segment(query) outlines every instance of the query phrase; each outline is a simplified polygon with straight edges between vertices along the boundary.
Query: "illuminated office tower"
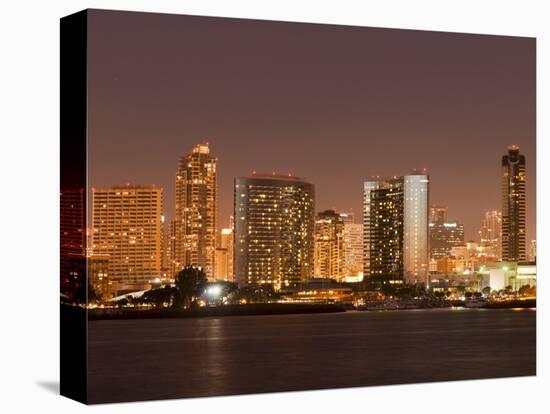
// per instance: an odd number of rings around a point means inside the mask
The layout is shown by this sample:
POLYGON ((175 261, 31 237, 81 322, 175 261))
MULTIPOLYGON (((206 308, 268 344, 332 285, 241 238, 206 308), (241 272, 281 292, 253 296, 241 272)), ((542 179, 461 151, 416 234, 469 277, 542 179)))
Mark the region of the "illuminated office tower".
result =
POLYGON ((235 212, 235 250, 234 259, 235 277, 239 286, 270 284, 277 289, 306 281, 313 275, 315 204, 314 186, 298 177, 269 175, 254 175, 250 177, 236 177, 235 182, 234 202, 235 212))
POLYGON ((456 246, 464 244, 464 228, 462 224, 456 221, 447 219, 447 207, 442 207, 438 206, 430 208, 429 237, 430 258, 436 260, 443 257, 449 256, 452 248, 456 246))
POLYGON ((333 278, 339 280, 344 276, 343 272, 344 266, 344 222, 340 215, 332 210, 327 210, 317 214, 315 221, 314 250, 314 277, 333 278))
POLYGON ((343 270, 344 276, 358 276, 363 274, 363 224, 354 222, 354 217, 352 213, 340 213, 340 215, 344 221, 344 266, 343 270))
POLYGON ((100 256, 108 256, 108 265, 109 279, 119 284, 138 285, 143 286, 161 276, 161 262, 163 218, 163 189, 156 187, 126 186, 103 189, 93 189, 92 194, 92 201, 93 211, 92 215, 94 254, 100 256))
POLYGON ((525 231, 526 223, 525 168, 525 157, 519 153, 519 147, 515 145, 508 146, 508 153, 502 157, 502 261, 525 261, 526 251, 526 236, 525 231))
POLYGON ((402 281, 403 275, 403 211, 404 207, 403 192, 403 179, 396 178, 392 179, 378 179, 364 182, 364 276, 387 276, 396 281, 402 281))
POLYGON ((409 283, 428 283, 428 260, 429 252, 428 248, 429 244, 428 225, 429 203, 429 179, 427 175, 422 173, 414 173, 404 177, 404 274, 405 280, 409 283))
POLYGON ((176 178, 175 234, 175 242, 174 263, 176 272, 189 265, 202 268, 209 279, 214 279, 215 263, 216 219, 217 210, 216 189, 216 170, 217 158, 211 155, 208 144, 199 144, 194 147, 190 153, 180 158, 176 178))
POLYGON ((167 279, 170 280, 174 279, 177 272, 176 267, 176 223, 175 219, 171 219, 168 225, 168 230, 166 236, 165 234, 166 239, 165 250, 164 254, 166 263, 165 267, 167 271, 167 279))
POLYGON ((215 278, 218 280, 223 280, 231 282, 234 282, 233 259, 234 250, 233 247, 233 229, 231 228, 223 228, 219 233, 216 251, 216 265, 215 278))
POLYGON ((413 173, 404 177, 388 179, 375 179, 364 182, 364 275, 369 276, 385 276, 394 282, 427 283, 428 267, 428 223, 429 177, 423 173, 413 173))
POLYGON ((492 258, 497 261, 500 261, 502 256, 501 248, 502 216, 501 212, 497 210, 486 211, 483 219, 481 229, 479 232, 480 238, 480 246, 482 249, 485 256, 492 258))

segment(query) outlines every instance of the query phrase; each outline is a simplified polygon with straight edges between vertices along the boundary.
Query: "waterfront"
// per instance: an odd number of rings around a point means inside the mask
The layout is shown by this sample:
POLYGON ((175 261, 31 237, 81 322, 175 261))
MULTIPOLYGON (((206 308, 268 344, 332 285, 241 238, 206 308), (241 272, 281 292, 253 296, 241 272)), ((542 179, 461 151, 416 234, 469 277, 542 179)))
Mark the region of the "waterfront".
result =
POLYGON ((93 403, 298 390, 516 376, 534 375, 536 371, 536 310, 435 309, 400 312, 348 312, 344 313, 168 319, 93 321, 89 322, 89 402, 93 403))

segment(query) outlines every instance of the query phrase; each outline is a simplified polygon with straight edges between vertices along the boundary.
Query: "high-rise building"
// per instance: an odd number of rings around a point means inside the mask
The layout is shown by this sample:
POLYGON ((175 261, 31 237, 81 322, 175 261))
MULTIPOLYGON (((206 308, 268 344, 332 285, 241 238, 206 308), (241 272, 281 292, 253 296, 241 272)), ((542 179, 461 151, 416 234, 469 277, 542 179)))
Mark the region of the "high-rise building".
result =
POLYGON ((167 233, 165 235, 165 252, 164 250, 165 261, 166 277, 168 281, 172 281, 175 277, 178 270, 176 264, 176 219, 171 219, 168 225, 167 233))
POLYGON ((436 260, 443 257, 449 256, 450 252, 453 247, 464 243, 464 228, 462 224, 457 221, 449 220, 447 218, 447 207, 442 207, 439 206, 430 208, 429 236, 430 258, 436 260))
POLYGON ((502 157, 502 261, 525 261, 526 257, 526 189, 525 156, 519 153, 519 147, 515 145, 508 146, 508 153, 502 157))
POLYGON ((404 274, 405 280, 409 283, 419 283, 428 284, 429 250, 428 218, 429 210, 429 177, 424 173, 414 173, 409 175, 404 176, 404 236, 403 241, 404 249, 404 274))
POLYGON ((343 270, 344 276, 362 276, 363 272, 363 224, 354 222, 354 218, 353 213, 340 213, 340 215, 344 221, 344 263, 343 270))
POLYGON ((480 246, 482 249, 483 255, 496 261, 500 261, 502 257, 501 236, 502 238, 502 215, 500 211, 496 210, 486 211, 483 219, 481 228, 479 232, 480 238, 480 246))
POLYGON ((194 147, 190 153, 180 158, 176 178, 175 234, 174 268, 176 273, 185 266, 201 267, 209 279, 214 279, 215 263, 216 221, 217 207, 216 192, 216 172, 217 158, 211 155, 208 144, 199 144, 194 147))
POLYGON ((355 216, 353 212, 341 212, 339 213, 340 217, 344 223, 345 224, 350 224, 355 222, 355 216))
POLYGON ((344 276, 344 222, 340 215, 333 210, 327 210, 317 214, 315 221, 314 250, 314 277, 331 278, 339 280, 344 276))
POLYGON ((109 280, 118 284, 137 285, 144 285, 161 276, 161 248, 163 221, 163 189, 156 187, 126 186, 103 189, 93 189, 92 194, 92 219, 94 255, 103 256, 108 256, 108 266, 109 280))
POLYGON ((536 244, 536 240, 531 240, 530 245, 529 243, 529 248, 528 261, 532 262, 536 262, 537 250, 536 244))
POLYGON ((429 222, 432 223, 442 223, 446 221, 447 221, 447 219, 448 207, 444 206, 431 206, 430 209, 430 213, 429 222))
POLYGON ((218 280, 223 280, 231 282, 234 282, 233 259, 234 250, 233 247, 233 227, 228 228, 222 228, 219 233, 216 251, 216 267, 215 278, 218 280))
POLYGON ((315 204, 314 186, 298 177, 270 175, 254 175, 250 177, 236 177, 235 182, 234 202, 235 210, 235 241, 234 266, 236 280, 239 286, 271 284, 277 289, 306 281, 313 275, 315 204))
POLYGON ((400 178, 368 180, 364 184, 364 226, 363 230, 364 238, 364 275, 369 276, 386 276, 396 282, 405 281, 409 283, 427 283, 428 269, 428 223, 429 177, 424 173, 415 173, 400 178))

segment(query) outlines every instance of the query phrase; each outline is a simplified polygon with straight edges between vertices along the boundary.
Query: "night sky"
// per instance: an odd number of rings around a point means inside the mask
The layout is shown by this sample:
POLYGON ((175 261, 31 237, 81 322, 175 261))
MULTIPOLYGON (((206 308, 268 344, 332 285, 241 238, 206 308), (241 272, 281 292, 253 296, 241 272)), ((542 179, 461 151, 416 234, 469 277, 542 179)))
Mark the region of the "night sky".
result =
POLYGON ((299 175, 315 184, 317 211, 329 208, 356 212, 356 222, 361 222, 362 182, 372 175, 390 176, 407 174, 415 168, 428 168, 431 179, 431 204, 448 205, 450 218, 464 222, 467 239, 476 239, 484 211, 501 207, 500 162, 509 144, 518 144, 527 162, 527 240, 535 239, 535 39, 526 38, 304 24, 138 13, 91 11, 89 25, 89 178, 91 186, 104 187, 126 183, 164 186, 166 216, 173 217, 174 185, 178 157, 188 152, 197 143, 209 141, 212 153, 218 157, 218 227, 227 227, 232 210, 233 177, 257 171, 299 175))

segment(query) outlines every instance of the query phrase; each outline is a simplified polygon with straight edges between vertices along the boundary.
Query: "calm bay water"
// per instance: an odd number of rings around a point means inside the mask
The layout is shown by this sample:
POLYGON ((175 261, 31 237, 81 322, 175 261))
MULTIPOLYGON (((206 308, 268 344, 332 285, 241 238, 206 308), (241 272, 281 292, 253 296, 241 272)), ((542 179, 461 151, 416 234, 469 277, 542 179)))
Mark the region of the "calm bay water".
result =
POLYGON ((389 312, 354 312, 322 314, 135 320, 90 321, 89 326, 89 395, 91 403, 299 390, 453 380, 534 375, 536 371, 536 311, 522 310, 445 309, 389 312))

